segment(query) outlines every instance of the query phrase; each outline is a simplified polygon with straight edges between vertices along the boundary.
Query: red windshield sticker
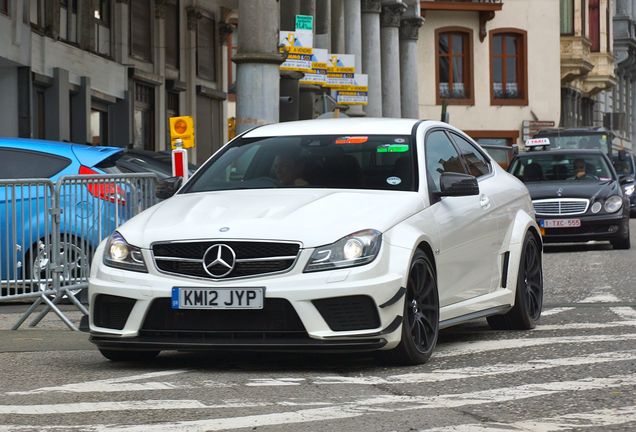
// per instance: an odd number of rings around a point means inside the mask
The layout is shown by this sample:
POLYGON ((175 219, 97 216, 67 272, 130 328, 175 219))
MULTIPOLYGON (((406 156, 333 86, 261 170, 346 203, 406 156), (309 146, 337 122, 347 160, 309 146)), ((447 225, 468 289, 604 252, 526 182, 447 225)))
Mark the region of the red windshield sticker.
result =
POLYGON ((344 136, 346 137, 341 137, 337 139, 336 139, 335 143, 339 145, 346 144, 362 144, 367 142, 368 140, 368 136, 344 136))

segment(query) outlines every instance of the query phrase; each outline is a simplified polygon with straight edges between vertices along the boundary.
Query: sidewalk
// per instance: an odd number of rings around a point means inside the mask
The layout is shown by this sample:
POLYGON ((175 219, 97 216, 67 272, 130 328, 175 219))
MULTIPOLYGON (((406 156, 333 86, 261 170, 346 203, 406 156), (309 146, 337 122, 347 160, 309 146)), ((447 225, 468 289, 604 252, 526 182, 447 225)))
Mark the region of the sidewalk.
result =
MULTIPOLYGON (((28 308, 29 304, 0 304, 0 352, 62 351, 81 350, 94 350, 95 346, 89 342, 87 333, 70 331, 54 312, 50 312, 35 328, 29 327, 29 323, 36 317, 39 311, 32 314, 26 322, 16 331, 9 330, 16 323, 28 308)), ((78 325, 82 315, 73 305, 61 305, 60 307, 72 322, 78 325)))

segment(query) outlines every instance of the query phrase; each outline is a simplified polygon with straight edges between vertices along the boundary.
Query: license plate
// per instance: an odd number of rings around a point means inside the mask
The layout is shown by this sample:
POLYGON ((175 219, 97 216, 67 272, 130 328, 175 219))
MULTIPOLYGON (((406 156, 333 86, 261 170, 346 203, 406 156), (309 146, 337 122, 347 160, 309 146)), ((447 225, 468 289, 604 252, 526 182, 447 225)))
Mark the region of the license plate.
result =
POLYGON ((540 220, 539 223, 540 227, 547 228, 573 228, 581 226, 581 219, 547 219, 545 220, 540 220))
POLYGON ((217 288, 179 287, 172 287, 172 309, 263 309, 264 291, 263 287, 218 288, 217 288))

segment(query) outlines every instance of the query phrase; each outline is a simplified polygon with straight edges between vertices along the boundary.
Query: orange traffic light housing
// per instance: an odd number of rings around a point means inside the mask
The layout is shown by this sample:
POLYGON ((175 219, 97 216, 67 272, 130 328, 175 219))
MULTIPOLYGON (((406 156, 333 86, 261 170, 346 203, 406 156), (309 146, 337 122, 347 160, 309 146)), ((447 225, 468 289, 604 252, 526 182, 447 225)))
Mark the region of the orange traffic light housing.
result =
POLYGON ((178 117, 169 117, 170 129, 171 147, 176 149, 176 140, 181 138, 183 148, 192 148, 195 146, 194 139, 194 124, 192 116, 180 116, 178 117))

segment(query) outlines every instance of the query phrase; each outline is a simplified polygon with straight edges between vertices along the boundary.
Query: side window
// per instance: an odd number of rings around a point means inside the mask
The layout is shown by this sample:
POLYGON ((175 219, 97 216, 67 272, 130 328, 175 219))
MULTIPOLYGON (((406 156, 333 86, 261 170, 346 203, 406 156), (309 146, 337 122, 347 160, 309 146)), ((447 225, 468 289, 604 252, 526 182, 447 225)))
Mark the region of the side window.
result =
POLYGON ((431 192, 440 192, 440 178, 442 173, 447 172, 466 173, 461 161, 458 153, 446 134, 442 130, 432 132, 426 137, 425 150, 427 171, 430 182, 431 192))
POLYGON ((478 177, 490 173, 491 169, 488 160, 467 140, 457 134, 451 133, 452 138, 459 149, 463 160, 468 168, 469 174, 478 177))
POLYGON ((63 157, 37 152, 23 150, 5 149, 0 149, 0 177, 4 179, 46 178, 50 178, 64 169, 72 162, 68 159, 63 157))

